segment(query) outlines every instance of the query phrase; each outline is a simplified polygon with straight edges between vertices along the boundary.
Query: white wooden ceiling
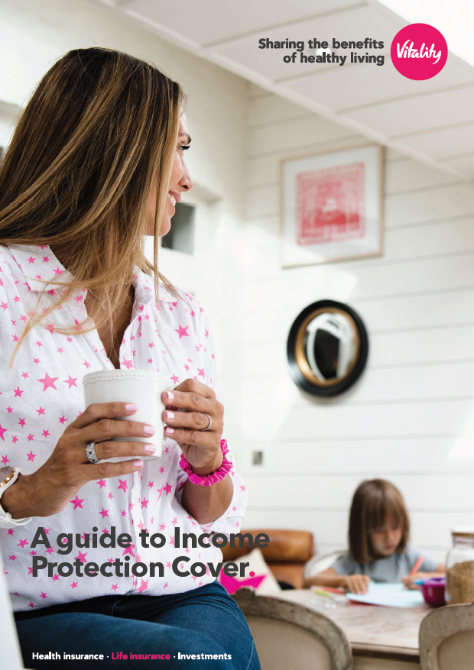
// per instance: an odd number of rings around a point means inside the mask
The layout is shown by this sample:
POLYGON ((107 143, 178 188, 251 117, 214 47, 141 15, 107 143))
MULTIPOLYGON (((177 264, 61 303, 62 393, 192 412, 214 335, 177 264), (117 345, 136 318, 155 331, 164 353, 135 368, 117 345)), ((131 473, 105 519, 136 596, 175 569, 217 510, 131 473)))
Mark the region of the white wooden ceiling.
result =
MULTIPOLYGON (((393 37, 407 22, 375 0, 293 0, 289 2, 270 0, 114 0, 92 0, 98 4, 106 5, 114 12, 149 29, 164 39, 278 94, 381 143, 466 179, 474 179, 474 68, 450 53, 444 70, 430 81, 414 81, 406 79, 395 70, 390 60, 390 47, 393 37), (273 40, 306 40, 316 38, 320 40, 362 40, 369 37, 385 43, 384 50, 368 50, 369 54, 385 56, 385 65, 366 64, 350 65, 283 63, 282 56, 292 51, 259 49, 258 40, 263 37, 273 40)), ((338 50, 338 54, 349 54, 350 50, 338 50)))

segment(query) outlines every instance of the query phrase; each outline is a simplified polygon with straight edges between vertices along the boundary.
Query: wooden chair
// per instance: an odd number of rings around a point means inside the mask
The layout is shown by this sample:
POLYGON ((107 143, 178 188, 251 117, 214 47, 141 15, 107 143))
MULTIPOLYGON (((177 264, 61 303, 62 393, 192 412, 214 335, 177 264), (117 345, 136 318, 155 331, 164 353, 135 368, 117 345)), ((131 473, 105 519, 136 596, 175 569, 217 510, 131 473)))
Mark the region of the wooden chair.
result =
POLYGON ((460 604, 441 608, 432 612, 422 621, 419 632, 420 662, 422 670, 472 670, 474 666, 474 604, 460 604))
POLYGON ((322 614, 296 603, 277 598, 265 596, 257 596, 253 590, 244 588, 236 592, 233 596, 246 618, 254 638, 262 670, 340 670, 349 670, 352 666, 350 645, 344 633, 334 622, 322 614))
MULTIPOLYGON (((314 541, 313 534, 308 531, 276 529, 256 529, 252 530, 240 530, 241 535, 251 534, 254 538, 259 534, 263 533, 269 536, 269 543, 267 547, 261 549, 263 557, 271 570, 277 581, 286 583, 297 589, 303 587, 303 574, 306 564, 314 556, 314 541)), ((251 552, 246 538, 244 547, 232 548, 228 545, 222 549, 224 561, 233 561, 251 552)))

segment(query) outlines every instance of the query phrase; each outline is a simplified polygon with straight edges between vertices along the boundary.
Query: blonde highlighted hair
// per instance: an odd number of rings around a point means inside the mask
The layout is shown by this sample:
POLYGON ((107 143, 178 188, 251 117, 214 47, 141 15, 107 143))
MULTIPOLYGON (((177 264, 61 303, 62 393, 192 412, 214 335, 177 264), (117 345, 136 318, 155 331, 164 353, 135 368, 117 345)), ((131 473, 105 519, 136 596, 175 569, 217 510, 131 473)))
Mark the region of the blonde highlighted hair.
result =
MULTIPOLYGON (((45 293, 53 288, 56 299, 43 311, 36 309, 32 312, 13 353, 10 366, 19 347, 32 327, 47 320, 51 313, 71 297, 79 289, 91 289, 98 298, 82 325, 81 333, 108 324, 111 339, 113 316, 127 299, 135 266, 154 278, 156 295, 160 281, 174 290, 157 268, 159 229, 168 188, 184 97, 180 86, 148 63, 121 52, 100 48, 74 49, 65 55, 45 74, 20 118, 11 142, 0 167, 0 244, 49 245, 58 256, 67 255, 72 281, 67 282, 56 277, 45 284, 37 304, 45 293), (146 259, 144 252, 152 184, 156 172, 159 176, 156 203, 153 264, 146 259)), ((68 327, 55 325, 55 332, 74 335, 78 333, 78 323, 68 327)))
POLYGON ((399 526, 402 530, 402 537, 396 551, 403 552, 407 545, 409 538, 410 526, 408 513, 401 493, 391 482, 381 479, 365 480, 359 485, 354 494, 351 506, 349 524, 349 546, 352 557, 357 563, 366 563, 375 559, 370 539, 370 532, 382 528, 389 522, 399 526))

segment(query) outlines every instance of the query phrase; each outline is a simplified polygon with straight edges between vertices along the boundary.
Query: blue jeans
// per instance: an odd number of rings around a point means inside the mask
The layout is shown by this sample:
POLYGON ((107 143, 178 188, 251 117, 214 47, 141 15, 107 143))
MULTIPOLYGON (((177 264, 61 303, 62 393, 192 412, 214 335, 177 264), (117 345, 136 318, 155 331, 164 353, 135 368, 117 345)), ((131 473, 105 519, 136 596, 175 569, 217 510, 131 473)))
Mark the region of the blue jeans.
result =
POLYGON ((219 583, 215 582, 185 593, 166 596, 106 596, 54 606, 30 612, 17 612, 15 617, 25 668, 58 670, 95 667, 99 670, 126 668, 161 668, 168 670, 187 668, 222 670, 261 670, 251 633, 240 609, 219 583), (103 659, 75 659, 67 656, 80 654, 104 655, 103 659), (47 656, 51 653, 52 659, 40 659, 39 655, 47 656), (155 659, 143 657, 147 655, 162 656, 155 659), (201 655, 193 659, 189 655, 201 655))

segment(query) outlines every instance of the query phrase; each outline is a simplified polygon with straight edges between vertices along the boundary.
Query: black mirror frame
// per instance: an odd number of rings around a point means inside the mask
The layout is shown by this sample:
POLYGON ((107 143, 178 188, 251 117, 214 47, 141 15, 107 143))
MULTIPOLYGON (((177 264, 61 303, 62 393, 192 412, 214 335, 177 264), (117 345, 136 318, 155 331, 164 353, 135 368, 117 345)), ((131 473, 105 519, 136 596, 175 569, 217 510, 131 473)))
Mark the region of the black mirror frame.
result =
POLYGON ((322 397, 330 397, 338 395, 346 391, 355 383, 362 373, 366 365, 369 349, 368 335, 364 324, 358 313, 346 304, 331 300, 322 300, 311 304, 300 313, 293 323, 288 336, 287 345, 287 356, 290 375, 297 386, 310 394, 322 397), (299 330, 302 324, 310 314, 324 308, 335 308, 348 314, 355 323, 360 340, 359 356, 352 370, 338 383, 325 387, 316 385, 310 382, 301 371, 296 358, 295 347, 299 330))

